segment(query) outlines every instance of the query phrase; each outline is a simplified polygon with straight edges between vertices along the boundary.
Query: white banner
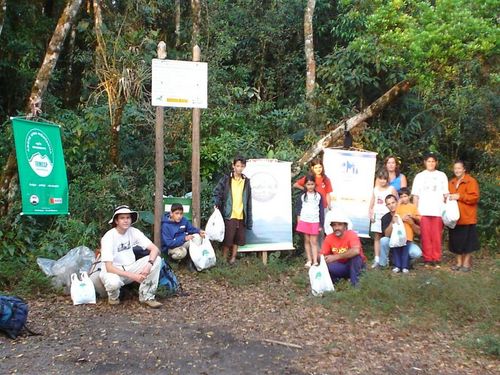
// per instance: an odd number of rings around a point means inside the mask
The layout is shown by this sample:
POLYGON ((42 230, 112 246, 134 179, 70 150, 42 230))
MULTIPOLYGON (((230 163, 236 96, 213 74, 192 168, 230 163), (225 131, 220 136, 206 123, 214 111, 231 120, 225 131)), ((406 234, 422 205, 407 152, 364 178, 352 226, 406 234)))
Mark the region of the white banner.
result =
POLYGON ((373 191, 377 152, 351 151, 335 149, 325 149, 323 160, 326 175, 330 178, 332 184, 331 205, 331 210, 340 210, 352 220, 353 228, 360 237, 369 237, 370 222, 369 217, 369 206, 373 191))
POLYGON ((246 239, 247 245, 239 247, 239 251, 262 251, 293 250, 292 226, 291 168, 291 163, 279 161, 274 159, 253 159, 248 161, 243 173, 251 180, 252 197, 253 229, 246 232, 246 239))

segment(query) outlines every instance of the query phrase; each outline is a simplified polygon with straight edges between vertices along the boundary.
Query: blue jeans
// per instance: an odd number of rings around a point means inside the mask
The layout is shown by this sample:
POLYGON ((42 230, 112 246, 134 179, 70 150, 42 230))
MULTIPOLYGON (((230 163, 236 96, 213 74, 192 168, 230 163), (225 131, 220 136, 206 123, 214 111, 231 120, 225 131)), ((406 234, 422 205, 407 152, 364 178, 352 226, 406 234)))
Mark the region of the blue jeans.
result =
MULTIPOLYGON (((384 267, 388 265, 388 260, 390 248, 389 245, 389 237, 382 237, 380 241, 380 252, 379 265, 384 267)), ((410 260, 416 259, 422 256, 422 252, 419 246, 412 241, 408 241, 407 245, 408 247, 409 256, 410 260)))
POLYGON ((355 286, 357 285, 361 272, 364 268, 363 260, 360 255, 358 255, 352 258, 351 258, 345 263, 337 262, 327 263, 331 279, 334 283, 338 282, 341 278, 350 279, 351 285, 355 286))
POLYGON ((408 269, 409 267, 409 243, 407 242, 406 246, 392 248, 393 252, 394 263, 395 267, 399 268, 400 269, 408 269))

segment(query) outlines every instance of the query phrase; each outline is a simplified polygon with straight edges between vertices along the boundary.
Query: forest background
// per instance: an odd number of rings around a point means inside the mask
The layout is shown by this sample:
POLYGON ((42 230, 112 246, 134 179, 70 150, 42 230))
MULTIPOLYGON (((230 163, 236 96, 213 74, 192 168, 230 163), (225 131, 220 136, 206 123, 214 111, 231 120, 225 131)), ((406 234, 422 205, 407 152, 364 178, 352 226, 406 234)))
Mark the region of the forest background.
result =
MULTIPOLYGON (((376 116, 371 116, 353 130, 355 147, 378 152, 380 160, 393 153, 400 157, 409 182, 422 167, 422 154, 430 150, 440 155, 439 169, 451 176, 452 161, 458 157, 470 163, 471 172, 482 188, 478 223, 484 254, 494 254, 498 251, 500 220, 498 160, 499 56, 498 2, 493 0, 392 1, 318 0, 227 0, 43 1, 2 1, 0 7, 0 162, 2 177, 0 228, 0 262, 18 270, 20 264, 35 265, 21 268, 35 273, 37 255, 57 258, 80 244, 96 249, 115 205, 125 203, 138 210, 152 212, 154 188, 154 108, 150 106, 151 66, 159 40, 165 40, 169 59, 192 60, 192 45, 197 42, 209 67, 208 109, 201 112, 202 223, 211 212, 211 190, 223 172, 228 171, 232 157, 239 152, 249 158, 267 157, 296 162, 319 139, 334 129, 337 124, 361 112, 395 85, 404 83, 406 89, 376 116), (8 171, 14 144, 9 117, 28 113, 29 99, 53 33, 67 3, 77 9, 42 98, 41 117, 61 125, 70 192, 70 216, 47 217, 20 216, 20 198, 15 175, 8 171)), ((167 109, 165 113, 165 195, 181 196, 191 190, 191 110, 167 109)), ((0 285, 8 288, 15 283, 10 272, 0 279, 0 285)), ((152 234, 151 214, 138 225, 152 234)))

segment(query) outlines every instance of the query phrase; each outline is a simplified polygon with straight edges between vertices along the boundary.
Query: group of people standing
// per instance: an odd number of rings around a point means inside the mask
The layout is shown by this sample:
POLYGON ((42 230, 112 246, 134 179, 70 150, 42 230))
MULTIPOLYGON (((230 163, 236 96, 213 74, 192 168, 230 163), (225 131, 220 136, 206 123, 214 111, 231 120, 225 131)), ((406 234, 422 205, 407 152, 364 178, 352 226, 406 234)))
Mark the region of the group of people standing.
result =
MULTIPOLYGON (((407 178, 400 170, 400 161, 394 156, 387 156, 381 169, 377 171, 368 215, 374 240, 374 259, 371 268, 375 269, 387 266, 389 262, 389 255, 392 251, 393 273, 408 273, 412 262, 422 256, 425 266, 439 268, 442 259, 443 207, 447 199, 457 201, 461 217, 454 228, 449 228, 449 250, 456 255, 456 264, 450 268, 455 271, 469 272, 472 266, 471 253, 478 250, 480 246, 476 227, 479 196, 479 187, 477 181, 467 173, 464 162, 459 160, 454 163, 453 168, 454 177, 449 181, 445 173, 438 170, 438 158, 434 153, 430 153, 424 156, 424 170, 416 175, 410 192, 407 178), (404 246, 390 248, 389 241, 393 226, 400 219, 404 225, 407 241, 404 246), (415 243, 414 237, 420 235, 422 249, 415 243)), ((345 243, 333 245, 333 238, 351 237, 356 234, 349 229, 350 221, 341 214, 329 211, 332 183, 324 173, 323 165, 320 159, 315 159, 310 164, 310 173, 295 182, 293 186, 304 191, 296 203, 297 223, 296 231, 304 235, 304 246, 307 258, 306 267, 318 264, 319 254, 325 255, 332 279, 336 280, 340 277, 349 278, 354 286, 358 282, 360 272, 365 268, 366 258, 362 251, 359 239, 349 246, 345 243), (343 255, 342 263, 350 266, 340 269, 335 263, 340 261, 331 255, 343 255), (333 229, 323 241, 323 229, 333 229), (343 231, 337 230, 341 224, 343 231)))
MULTIPOLYGON (((471 270, 471 253, 479 249, 479 242, 476 228, 479 187, 477 181, 467 173, 464 162, 456 161, 453 167, 454 176, 449 182, 445 174, 437 169, 438 159, 433 153, 424 157, 425 169, 416 175, 410 194, 406 177, 400 172, 398 158, 391 156, 385 159, 383 168, 377 172, 368 216, 372 223, 371 229, 374 234, 374 261, 372 268, 387 266, 390 250, 393 254, 394 272, 409 273, 410 260, 422 256, 426 265, 439 267, 442 255, 442 207, 446 199, 457 201, 461 217, 454 228, 449 230, 449 248, 456 256, 456 264, 451 268, 455 271, 467 272, 471 270), (393 223, 401 219, 405 227, 407 243, 391 250, 389 243, 393 223), (420 235, 422 251, 414 241, 414 235, 420 235)), ((133 281, 139 283, 139 301, 149 307, 158 308, 163 305, 155 299, 161 267, 161 252, 177 260, 187 256, 190 241, 197 236, 205 237, 204 231, 193 226, 183 215, 183 205, 173 204, 170 211, 163 216, 161 232, 162 242, 161 250, 150 241, 141 231, 131 226, 138 220, 138 213, 127 206, 117 206, 109 223, 113 227, 101 238, 101 254, 102 266, 100 278, 108 295, 110 305, 119 304, 120 287, 133 281), (138 258, 135 250, 139 246, 144 253, 138 258)), ((310 163, 310 173, 296 181, 293 186, 303 191, 296 204, 297 220, 296 231, 304 235, 304 246, 307 258, 306 267, 318 265, 319 256, 323 255, 333 281, 348 279, 355 287, 367 262, 357 233, 353 231, 351 221, 343 213, 330 210, 332 187, 330 179, 325 175, 322 160, 316 159, 310 163)), ((237 156, 233 161, 231 173, 222 177, 214 189, 213 198, 214 207, 220 210, 225 222, 225 234, 222 244, 223 256, 231 264, 235 263, 239 246, 245 245, 245 231, 252 228, 252 205, 250 180, 243 174, 247 159, 237 156)))

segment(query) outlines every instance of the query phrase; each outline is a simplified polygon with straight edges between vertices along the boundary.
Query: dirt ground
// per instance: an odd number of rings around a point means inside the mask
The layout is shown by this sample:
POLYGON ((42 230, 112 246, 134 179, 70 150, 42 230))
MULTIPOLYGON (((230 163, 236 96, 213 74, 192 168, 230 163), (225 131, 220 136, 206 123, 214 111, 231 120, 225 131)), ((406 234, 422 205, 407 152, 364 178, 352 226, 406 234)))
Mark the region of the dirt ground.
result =
POLYGON ((397 329, 397 324, 371 320, 368 316, 352 321, 328 310, 305 293, 301 295, 291 293, 291 280, 287 277, 263 283, 258 286, 232 288, 224 283, 203 279, 194 274, 180 273, 180 278, 189 296, 163 298, 164 307, 155 311, 139 305, 136 295, 126 295, 119 306, 109 306, 105 300, 99 300, 96 305, 73 306, 69 297, 42 298, 30 300, 29 328, 44 334, 40 336, 23 336, 13 341, 0 335, 0 374, 39 374, 273 374, 498 374, 500 369, 498 361, 469 352, 453 342, 460 339, 460 334, 445 334, 422 327, 418 330, 397 329))

